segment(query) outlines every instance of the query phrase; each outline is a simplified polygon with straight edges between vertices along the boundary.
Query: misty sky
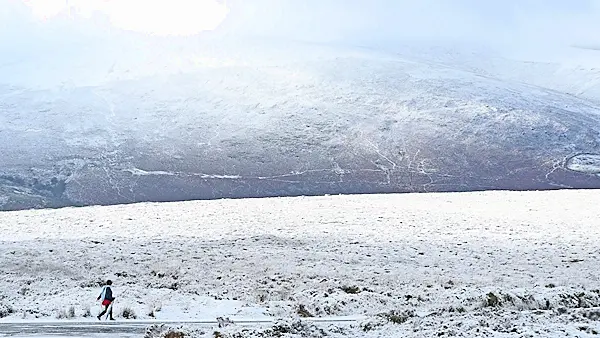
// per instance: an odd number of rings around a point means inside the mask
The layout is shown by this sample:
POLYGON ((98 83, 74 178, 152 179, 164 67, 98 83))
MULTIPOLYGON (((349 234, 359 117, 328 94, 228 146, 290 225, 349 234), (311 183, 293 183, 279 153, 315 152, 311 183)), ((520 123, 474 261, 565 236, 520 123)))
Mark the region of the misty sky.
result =
POLYGON ((570 43, 581 40, 587 41, 595 39, 600 29, 600 0, 414 0, 410 1, 394 0, 307 0, 303 1, 285 0, 260 0, 250 1, 248 13, 252 12, 262 20, 249 20, 253 26, 243 28, 258 32, 267 32, 313 39, 378 40, 411 39, 450 39, 482 41, 496 40, 505 43, 517 40, 528 40, 532 42, 551 42, 570 43))
MULTIPOLYGON (((250 35, 283 37, 313 41, 340 41, 363 44, 371 42, 392 42, 400 40, 465 41, 499 45, 541 45, 600 44, 600 0, 367 0, 229 0, 230 13, 218 30, 238 36, 250 35)), ((34 45, 50 45, 75 39, 79 41, 89 39, 103 32, 99 27, 109 21, 100 15, 90 19, 70 20, 64 17, 42 21, 35 18, 21 0, 0 0, 0 50, 4 53, 30 47, 34 45)), ((193 15, 187 15, 186 20, 196 20, 203 17, 199 12, 195 19, 193 15)), ((138 15, 145 15, 144 5, 140 5, 138 15)), ((166 4, 178 2, 165 0, 166 4)), ((149 18, 156 21, 161 18, 149 18)))

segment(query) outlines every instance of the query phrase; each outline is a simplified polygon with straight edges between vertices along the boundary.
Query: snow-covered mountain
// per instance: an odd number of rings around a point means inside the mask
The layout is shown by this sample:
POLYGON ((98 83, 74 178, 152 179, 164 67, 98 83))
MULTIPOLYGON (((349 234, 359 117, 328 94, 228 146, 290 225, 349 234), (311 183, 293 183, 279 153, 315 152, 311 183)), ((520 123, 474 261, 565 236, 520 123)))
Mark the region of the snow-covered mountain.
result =
POLYGON ((524 83, 557 91, 598 102, 600 101, 600 51, 591 47, 553 48, 549 47, 543 48, 538 47, 522 50, 502 50, 487 48, 473 48, 473 46, 457 46, 453 44, 438 44, 434 46, 427 43, 412 43, 398 45, 393 48, 383 46, 379 48, 397 52, 402 57, 418 58, 434 63, 470 72, 504 81, 524 83))
POLYGON ((431 49, 425 52, 400 48, 394 51, 266 40, 235 41, 226 39, 164 40, 122 36, 101 44, 85 45, 75 50, 50 51, 36 58, 5 63, 0 69, 1 209, 214 198, 388 192, 452 191, 506 189, 600 188, 600 106, 597 70, 567 72, 579 81, 580 90, 566 90, 574 81, 560 72, 547 73, 548 64, 521 65, 531 73, 520 72, 513 61, 491 68, 490 60, 475 54, 457 59, 431 49), (543 73, 553 80, 544 82, 543 73))

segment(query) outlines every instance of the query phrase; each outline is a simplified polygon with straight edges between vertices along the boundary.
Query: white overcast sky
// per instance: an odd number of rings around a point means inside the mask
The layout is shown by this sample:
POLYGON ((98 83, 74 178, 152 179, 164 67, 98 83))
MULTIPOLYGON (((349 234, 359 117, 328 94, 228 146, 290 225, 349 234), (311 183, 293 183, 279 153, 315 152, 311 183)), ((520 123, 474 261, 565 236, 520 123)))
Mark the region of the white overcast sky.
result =
POLYGON ((260 32, 277 32, 281 35, 287 34, 316 39, 331 38, 341 38, 349 40, 363 40, 426 39, 454 39, 484 41, 491 40, 500 40, 504 42, 519 40, 526 40, 530 42, 549 42, 568 43, 592 40, 598 37, 600 30, 600 0, 302 0, 237 0, 256 12, 255 17, 261 20, 248 20, 253 25, 244 28, 260 32))
MULTIPOLYGON (((538 45, 600 44, 600 0, 228 0, 229 14, 218 30, 240 35, 274 36, 317 41, 342 41, 352 43, 392 43, 399 40, 466 41, 505 45, 538 45)), ((0 0, 0 50, 4 53, 51 45, 59 42, 92 40, 103 32, 100 22, 111 21, 100 15, 91 20, 81 18, 77 21, 63 17, 45 20, 34 17, 28 7, 23 5, 23 0, 0 0)), ((144 16, 149 3, 163 3, 162 10, 153 12, 154 17, 146 18, 149 22, 162 20, 159 16, 181 17, 179 24, 209 20, 196 8, 167 10, 166 4, 180 4, 185 7, 186 0, 87 0, 120 3, 136 3, 137 11, 131 11, 132 15, 144 16)), ((121 22, 129 20, 120 15, 121 22)), ((200 1, 225 1, 221 0, 195 0, 200 1)))

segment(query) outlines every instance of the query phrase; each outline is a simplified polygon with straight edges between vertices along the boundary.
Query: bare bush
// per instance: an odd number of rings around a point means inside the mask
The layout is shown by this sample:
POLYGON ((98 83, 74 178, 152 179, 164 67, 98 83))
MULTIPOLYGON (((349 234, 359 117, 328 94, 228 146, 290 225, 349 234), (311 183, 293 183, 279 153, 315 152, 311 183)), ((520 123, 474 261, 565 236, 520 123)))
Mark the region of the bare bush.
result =
POLYGON ((137 319, 137 316, 132 308, 128 307, 125 307, 121 310, 120 315, 121 317, 125 319, 137 319))

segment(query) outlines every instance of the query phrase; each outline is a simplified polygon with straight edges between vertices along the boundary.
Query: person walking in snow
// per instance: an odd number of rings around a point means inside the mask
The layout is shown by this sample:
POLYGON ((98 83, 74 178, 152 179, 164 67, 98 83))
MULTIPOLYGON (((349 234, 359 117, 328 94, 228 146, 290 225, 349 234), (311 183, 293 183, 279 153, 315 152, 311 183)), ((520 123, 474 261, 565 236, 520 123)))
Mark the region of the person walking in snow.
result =
POLYGON ((114 301, 115 297, 113 297, 111 286, 113 281, 108 280, 105 285, 102 289, 101 293, 96 300, 101 301, 102 307, 102 311, 97 317, 99 321, 101 318, 108 310, 110 320, 114 320, 113 315, 113 309, 112 304, 114 301))

